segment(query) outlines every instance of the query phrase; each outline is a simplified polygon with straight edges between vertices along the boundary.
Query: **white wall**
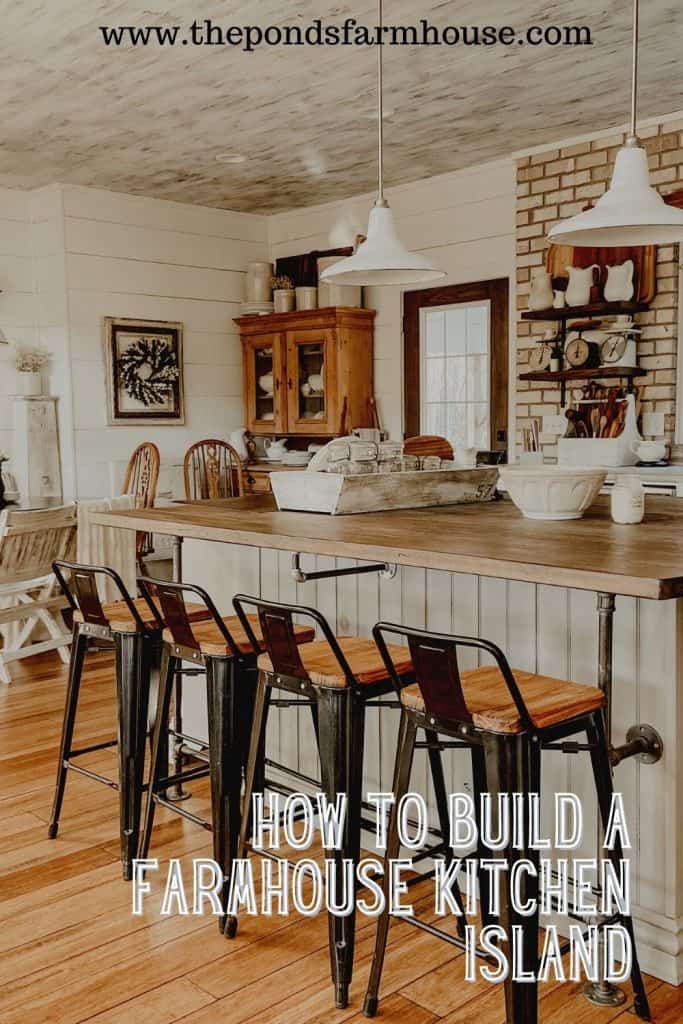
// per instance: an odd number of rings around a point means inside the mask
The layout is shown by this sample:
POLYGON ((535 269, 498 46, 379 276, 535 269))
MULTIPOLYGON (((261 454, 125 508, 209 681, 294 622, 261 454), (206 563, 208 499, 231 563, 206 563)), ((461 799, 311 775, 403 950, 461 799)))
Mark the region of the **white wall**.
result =
MULTIPOLYGON (((448 271, 443 283, 460 283, 502 277, 510 277, 511 309, 511 382, 514 378, 514 335, 515 219, 516 175, 514 161, 506 160, 387 190, 401 240, 410 248, 428 253, 437 266, 448 271)), ((366 231, 368 214, 375 196, 365 195, 338 202, 273 215, 268 222, 271 258, 279 257, 352 244, 356 233, 366 231)), ((402 291, 395 288, 365 289, 365 304, 378 310, 375 339, 375 392, 383 425, 395 437, 401 436, 403 425, 402 291)))
POLYGON ((239 314, 248 259, 262 258, 267 251, 266 219, 257 216, 130 196, 97 190, 64 186, 63 195, 66 290, 71 356, 77 493, 81 496, 107 493, 109 461, 125 459, 143 436, 158 443, 163 458, 180 460, 189 443, 207 436, 224 437, 242 422, 242 364, 239 337, 232 319, 239 314), (102 353, 102 317, 119 316, 184 322, 185 426, 138 427, 106 427, 104 363, 102 353))
MULTIPOLYGON (((203 436, 225 436, 243 421, 241 351, 233 317, 239 314, 247 262, 270 251, 271 258, 348 244, 365 228, 373 196, 369 195, 281 214, 268 218, 77 187, 55 185, 29 193, 0 189, 0 327, 15 339, 40 344, 51 353, 48 388, 59 397, 59 422, 64 493, 85 497, 109 493, 109 463, 125 460, 143 436, 157 442, 165 460, 178 461, 189 444, 203 436), (101 320, 107 315, 183 321, 185 328, 185 380, 186 422, 183 427, 107 427, 101 320)), ((507 160, 392 189, 388 192, 401 237, 410 248, 426 251, 447 273, 446 284, 514 275, 514 164, 507 160)), ((381 419, 394 437, 402 433, 402 299, 400 289, 366 289, 366 304, 378 310, 375 339, 375 387, 381 419)), ((4 371, 7 350, 0 347, 0 447, 10 445, 12 376, 4 371)))
MULTIPOLYGON (((84 497, 109 493, 111 463, 126 460, 134 446, 144 438, 157 442, 164 460, 180 461, 188 445, 204 436, 224 437, 243 422, 241 349, 233 318, 240 313, 247 262, 267 254, 267 221, 263 217, 77 187, 55 185, 28 193, 0 189, 0 326, 11 339, 39 345, 51 354, 45 389, 59 397, 59 430, 64 494, 84 497), (107 426, 102 324, 105 315, 184 322, 185 426, 107 426)), ((0 450, 11 447, 13 373, 10 368, 10 350, 0 345, 0 450)))
MULTIPOLYGON (((0 188, 0 327, 9 340, 16 340, 31 345, 37 343, 36 313, 33 291, 34 293, 29 201, 27 192, 0 188)), ((0 345, 0 451, 11 452, 12 430, 12 394, 14 390, 14 370, 13 353, 9 346, 0 345)))

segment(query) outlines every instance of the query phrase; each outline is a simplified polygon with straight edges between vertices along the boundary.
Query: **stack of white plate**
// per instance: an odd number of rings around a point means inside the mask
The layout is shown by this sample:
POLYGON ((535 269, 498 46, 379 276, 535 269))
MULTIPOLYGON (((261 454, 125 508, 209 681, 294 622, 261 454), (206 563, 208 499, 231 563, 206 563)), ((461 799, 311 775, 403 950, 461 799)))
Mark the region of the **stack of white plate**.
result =
POLYGON ((242 315, 266 315, 273 312, 274 306, 273 301, 265 302, 248 301, 241 304, 241 311, 242 315))
POLYGON ((313 455, 313 453, 306 451, 290 451, 285 454, 282 460, 283 464, 293 466, 307 466, 313 455))

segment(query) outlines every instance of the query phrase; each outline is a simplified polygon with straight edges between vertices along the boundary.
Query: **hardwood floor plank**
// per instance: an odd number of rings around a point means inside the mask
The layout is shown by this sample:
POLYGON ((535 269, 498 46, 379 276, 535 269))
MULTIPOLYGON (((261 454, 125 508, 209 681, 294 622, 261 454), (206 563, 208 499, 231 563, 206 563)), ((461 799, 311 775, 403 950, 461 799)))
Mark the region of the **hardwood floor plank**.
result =
MULTIPOLYGON (((388 997, 382 1004, 381 1016, 378 1020, 378 1024, 432 1024, 439 1019, 422 1007, 417 1005, 401 995, 395 994, 388 997)), ((361 1013, 357 1013, 347 1019, 350 1024, 361 1024, 368 1019, 361 1013)), ((316 1021, 311 1020, 306 1024, 323 1024, 323 1021, 334 1021, 334 1017, 329 1014, 323 1017, 319 1017, 316 1021)))
POLYGON ((131 1024, 141 1020, 146 1024, 173 1024, 195 1010, 212 1002, 212 998, 192 984, 189 980, 183 978, 164 984, 118 1006, 88 1019, 88 1024, 131 1024))
MULTIPOLYGON (((56 841, 46 840, 65 688, 66 670, 53 654, 18 665, 12 685, 0 691, 0 870, 0 1024, 25 1024, 28 1019, 54 1024, 291 1024, 362 1024, 361 1009, 374 948, 376 921, 359 918, 356 962, 348 1009, 334 1010, 325 919, 242 917, 237 938, 230 942, 218 934, 214 919, 186 916, 160 917, 161 885, 156 886, 140 918, 130 914, 131 886, 120 879, 117 794, 75 774, 69 777, 60 834, 56 841)), ((390 930, 377 1024, 504 1024, 503 990, 481 982, 469 985, 463 981, 463 957, 456 949, 399 921, 390 930)), ((86 668, 77 742, 88 743, 115 734, 113 667, 111 654, 95 654, 86 668)), ((628 1009, 600 1010, 590 1006, 569 984, 544 986, 540 1006, 540 1024, 624 1024, 635 1019, 628 1009)), ((160 807, 151 850, 163 869, 171 857, 181 858, 189 869, 191 857, 210 856, 211 841, 206 832, 160 807)), ((676 1024, 683 1019, 683 991, 649 979, 654 1024, 676 1024)), ((434 921, 432 882, 423 882, 410 895, 419 915, 434 921)), ((210 811, 208 781, 192 784, 193 798, 184 806, 205 817, 210 811)), ((105 774, 116 775, 116 753, 112 750, 89 754, 84 761, 105 774)), ((323 854, 317 845, 306 854, 319 859, 323 854)))

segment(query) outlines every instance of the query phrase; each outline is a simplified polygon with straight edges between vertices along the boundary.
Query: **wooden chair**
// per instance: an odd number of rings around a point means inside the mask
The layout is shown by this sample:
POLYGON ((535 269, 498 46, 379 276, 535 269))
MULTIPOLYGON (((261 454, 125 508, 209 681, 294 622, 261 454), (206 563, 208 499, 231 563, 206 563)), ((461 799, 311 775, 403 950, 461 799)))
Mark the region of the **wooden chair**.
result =
MULTIPOLYGON (((160 464, 160 455, 158 447, 150 442, 144 442, 135 449, 130 458, 125 474, 122 493, 135 496, 136 508, 152 508, 155 503, 160 464)), ((136 533, 136 560, 139 571, 144 571, 144 558, 153 552, 153 536, 149 533, 136 533)))
POLYGON ((183 470, 184 474, 185 496, 188 501, 237 497, 244 495, 243 468, 239 453, 229 444, 220 440, 208 439, 196 443, 189 448, 185 456, 183 470))
POLYGON ((76 507, 72 506, 36 511, 3 510, 0 514, 0 630, 4 644, 0 652, 0 682, 11 683, 8 663, 57 648, 62 661, 68 662, 71 633, 65 626, 59 613, 69 605, 62 594, 55 594, 56 581, 52 566, 53 561, 71 557, 74 553, 76 533, 76 507), (38 623, 50 634, 48 639, 30 642, 38 623))
POLYGON ((443 459, 449 460, 453 460, 454 456, 453 448, 450 443, 446 438, 436 435, 420 435, 405 439, 404 444, 404 453, 419 456, 438 456, 443 459))

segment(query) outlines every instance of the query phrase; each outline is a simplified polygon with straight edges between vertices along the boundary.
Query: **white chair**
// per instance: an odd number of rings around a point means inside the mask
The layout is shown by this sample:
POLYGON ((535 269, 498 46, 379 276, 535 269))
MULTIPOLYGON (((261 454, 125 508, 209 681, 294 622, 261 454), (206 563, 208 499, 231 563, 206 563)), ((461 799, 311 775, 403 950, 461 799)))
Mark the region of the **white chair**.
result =
POLYGON ((4 642, 0 654, 0 682, 11 683, 8 667, 11 662, 44 652, 57 649, 63 662, 68 662, 71 631, 66 629, 60 612, 69 606, 61 593, 55 594, 56 582, 52 569, 53 560, 73 558, 75 550, 76 524, 76 507, 72 505, 37 511, 22 511, 6 509, 0 513, 0 633, 4 642), (50 638, 31 642, 34 632, 40 623, 50 638))

